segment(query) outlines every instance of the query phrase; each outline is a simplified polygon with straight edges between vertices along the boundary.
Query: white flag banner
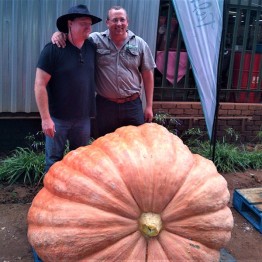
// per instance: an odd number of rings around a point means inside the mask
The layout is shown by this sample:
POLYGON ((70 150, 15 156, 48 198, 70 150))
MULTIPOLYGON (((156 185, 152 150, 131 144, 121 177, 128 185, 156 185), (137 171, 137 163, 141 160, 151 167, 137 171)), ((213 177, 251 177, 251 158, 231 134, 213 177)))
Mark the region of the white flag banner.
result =
POLYGON ((224 0, 172 0, 173 2, 176 13, 191 64, 202 106, 204 114, 209 137, 211 138, 216 108, 217 84, 217 72, 223 21, 223 4, 224 0))

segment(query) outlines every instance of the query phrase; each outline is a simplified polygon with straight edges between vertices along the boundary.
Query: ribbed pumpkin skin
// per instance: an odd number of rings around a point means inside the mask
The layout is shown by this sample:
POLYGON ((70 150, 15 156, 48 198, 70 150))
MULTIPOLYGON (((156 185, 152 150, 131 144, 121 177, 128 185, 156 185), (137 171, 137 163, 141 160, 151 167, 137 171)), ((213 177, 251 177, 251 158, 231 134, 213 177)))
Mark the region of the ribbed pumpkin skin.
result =
POLYGON ((227 206, 230 197, 226 181, 217 171, 212 162, 198 155, 192 154, 179 138, 160 125, 152 123, 148 123, 138 127, 130 126, 119 128, 114 132, 98 139, 89 146, 79 148, 67 154, 63 160, 54 164, 46 175, 44 181, 44 186, 34 199, 28 214, 28 239, 40 257, 45 261, 182 261, 219 261, 219 250, 230 240, 233 223, 233 218, 230 210, 227 206), (161 215, 163 227, 159 235, 151 238, 144 236, 139 230, 139 225, 138 221, 142 213, 149 212, 156 213, 161 215))

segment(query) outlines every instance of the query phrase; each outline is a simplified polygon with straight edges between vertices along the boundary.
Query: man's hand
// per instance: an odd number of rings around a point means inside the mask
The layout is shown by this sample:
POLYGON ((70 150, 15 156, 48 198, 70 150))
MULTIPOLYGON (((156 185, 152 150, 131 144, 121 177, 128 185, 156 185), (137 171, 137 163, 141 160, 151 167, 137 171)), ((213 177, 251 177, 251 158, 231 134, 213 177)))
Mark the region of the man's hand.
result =
POLYGON ((56 46, 64 48, 66 46, 66 42, 67 36, 65 33, 60 32, 56 32, 52 35, 51 39, 52 43, 58 45, 56 46))
POLYGON ((55 129, 55 125, 51 118, 44 120, 42 120, 42 127, 43 133, 47 136, 51 137, 52 139, 54 136, 56 131, 55 129))
POLYGON ((153 114, 152 107, 146 107, 144 111, 144 118, 146 123, 151 123, 153 119, 153 114))

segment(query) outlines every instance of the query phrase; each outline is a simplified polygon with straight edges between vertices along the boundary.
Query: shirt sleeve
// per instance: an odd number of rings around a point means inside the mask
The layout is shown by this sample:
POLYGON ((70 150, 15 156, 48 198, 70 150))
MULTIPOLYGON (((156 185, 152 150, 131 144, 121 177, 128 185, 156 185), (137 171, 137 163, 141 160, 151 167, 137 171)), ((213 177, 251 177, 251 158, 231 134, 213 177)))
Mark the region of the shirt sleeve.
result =
POLYGON ((41 52, 39 59, 38 58, 37 68, 39 68, 51 75, 54 71, 55 65, 55 53, 54 51, 55 45, 51 44, 53 43, 48 43, 43 49, 41 52))
POLYGON ((156 66, 152 53, 148 45, 143 39, 138 37, 138 39, 139 39, 142 51, 141 69, 141 71, 153 70, 156 66))

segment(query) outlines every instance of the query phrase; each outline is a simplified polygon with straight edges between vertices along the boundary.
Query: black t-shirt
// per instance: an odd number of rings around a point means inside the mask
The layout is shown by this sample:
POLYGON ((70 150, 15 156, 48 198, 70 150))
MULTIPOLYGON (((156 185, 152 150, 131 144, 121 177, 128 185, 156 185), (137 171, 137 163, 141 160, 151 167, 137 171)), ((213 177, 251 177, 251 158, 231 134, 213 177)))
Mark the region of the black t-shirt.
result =
POLYGON ((65 48, 59 48, 51 43, 48 43, 41 52, 37 67, 51 75, 51 78, 47 87, 50 115, 56 118, 65 120, 76 119, 80 119, 93 116, 95 115, 95 61, 96 49, 95 45, 88 40, 87 39, 81 49, 81 50, 76 47, 67 40, 65 48))

